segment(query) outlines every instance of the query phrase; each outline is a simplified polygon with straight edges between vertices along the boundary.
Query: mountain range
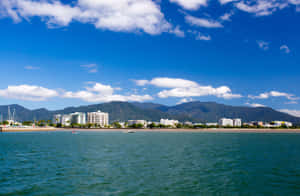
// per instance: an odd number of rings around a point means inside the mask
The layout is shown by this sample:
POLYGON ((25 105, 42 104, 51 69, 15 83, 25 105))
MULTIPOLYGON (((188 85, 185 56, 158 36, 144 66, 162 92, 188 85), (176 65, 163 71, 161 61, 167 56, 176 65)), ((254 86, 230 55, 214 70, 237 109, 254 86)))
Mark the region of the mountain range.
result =
POLYGON ((205 122, 217 122, 221 117, 232 118, 241 118, 243 122, 256 121, 262 121, 269 122, 275 120, 289 121, 295 124, 300 124, 300 118, 292 116, 288 114, 280 112, 268 107, 256 107, 232 106, 210 102, 206 102, 194 101, 173 106, 169 106, 153 103, 141 103, 135 102, 131 103, 127 102, 113 102, 83 106, 75 107, 69 107, 59 110, 52 111, 44 108, 31 110, 17 104, 0 106, 0 113, 5 121, 8 117, 8 106, 10 107, 11 115, 15 110, 15 119, 19 121, 46 120, 51 120, 54 114, 66 114, 74 112, 89 112, 101 110, 101 111, 109 113, 110 122, 119 121, 126 121, 132 119, 143 119, 151 121, 158 121, 162 118, 176 119, 180 121, 205 122))

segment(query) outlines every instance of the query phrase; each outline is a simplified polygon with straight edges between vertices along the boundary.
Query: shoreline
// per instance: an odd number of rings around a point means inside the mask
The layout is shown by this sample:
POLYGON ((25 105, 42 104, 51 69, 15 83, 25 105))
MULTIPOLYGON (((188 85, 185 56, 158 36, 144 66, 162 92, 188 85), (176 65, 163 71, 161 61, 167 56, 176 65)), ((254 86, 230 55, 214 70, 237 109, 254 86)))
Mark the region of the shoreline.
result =
POLYGON ((300 129, 254 129, 248 128, 250 129, 236 128, 237 129, 231 128, 227 128, 229 129, 223 128, 201 129, 166 129, 137 129, 123 128, 119 129, 115 128, 109 128, 105 129, 95 128, 88 129, 84 128, 61 128, 47 127, 45 128, 2 128, 2 133, 9 132, 48 132, 69 131, 90 132, 126 132, 129 130, 133 130, 136 132, 170 132, 170 133, 174 132, 178 132, 182 133, 186 132, 201 133, 300 133, 300 129))

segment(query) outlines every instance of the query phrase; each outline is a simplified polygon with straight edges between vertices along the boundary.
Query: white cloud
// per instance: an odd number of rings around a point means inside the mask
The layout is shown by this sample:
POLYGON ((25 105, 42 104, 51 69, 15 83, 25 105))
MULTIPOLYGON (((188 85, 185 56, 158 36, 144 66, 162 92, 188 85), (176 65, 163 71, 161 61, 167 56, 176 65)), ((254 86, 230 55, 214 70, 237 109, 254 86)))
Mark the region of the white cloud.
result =
POLYGON ((236 8, 237 8, 245 12, 251 13, 256 15, 257 16, 264 16, 273 14, 275 11, 280 10, 288 6, 288 2, 285 0, 284 1, 280 0, 255 0, 253 1, 243 0, 235 4, 236 8))
POLYGON ((142 80, 142 82, 139 80, 135 80, 140 82, 137 82, 144 85, 148 84, 153 85, 157 87, 164 88, 170 88, 167 90, 163 90, 158 93, 158 97, 162 98, 175 97, 180 97, 184 98, 191 97, 210 96, 214 96, 223 98, 227 99, 236 98, 241 98, 242 96, 238 94, 232 94, 231 90, 230 88, 226 86, 222 86, 217 88, 215 88, 211 86, 202 86, 197 83, 193 81, 188 80, 179 78, 158 77, 153 79, 149 81, 142 80))
POLYGON ((232 11, 227 13, 226 13, 220 17, 221 20, 226 21, 231 21, 231 17, 233 16, 234 12, 232 11))
POLYGON ((100 83, 96 83, 91 87, 86 87, 87 90, 91 92, 96 92, 100 94, 105 94, 108 95, 106 94, 110 95, 113 94, 114 90, 118 90, 117 89, 113 88, 109 85, 104 85, 100 83))
POLYGON ((260 48, 266 51, 267 50, 269 49, 269 43, 261 40, 258 40, 257 43, 259 47, 260 48))
POLYGON ((228 99, 237 98, 241 98, 242 96, 238 94, 232 94, 231 90, 230 88, 226 86, 222 86, 217 88, 215 88, 211 86, 201 86, 199 85, 195 87, 179 88, 175 88, 168 90, 164 90, 158 93, 158 97, 162 98, 175 97, 191 97, 210 96, 215 96, 221 98, 228 99))
POLYGON ((88 71, 90 73, 97 73, 98 72, 98 68, 97 64, 88 64, 84 65, 81 65, 81 67, 82 67, 88 71))
POLYGON ((186 15, 185 18, 186 22, 194 26, 197 26, 207 28, 223 28, 223 26, 220 22, 209 19, 199 18, 189 15, 186 15))
POLYGON ((100 83, 96 83, 91 87, 86 87, 86 90, 77 91, 77 92, 68 91, 63 93, 62 97, 65 98, 74 98, 83 100, 89 102, 100 102, 121 101, 135 101, 139 102, 151 100, 154 99, 149 95, 138 95, 134 94, 130 95, 126 95, 114 94, 114 90, 119 90, 119 88, 114 88, 108 85, 104 85, 100 83))
POLYGON ((40 67, 30 66, 25 66, 24 69, 29 70, 36 70, 40 69, 40 67))
POLYGON ((24 85, 13 86, 9 86, 5 89, 1 89, 0 92, 0 96, 2 97, 16 99, 22 100, 37 101, 43 101, 49 98, 55 97, 59 95, 57 91, 55 90, 50 89, 38 86, 35 86, 23 84, 24 85))
POLYGON ((92 24, 97 28, 107 30, 122 32, 130 32, 143 31, 149 34, 158 34, 172 30, 172 25, 165 20, 164 15, 161 11, 158 4, 151 0, 78 0, 69 5, 61 3, 59 0, 45 0, 41 1, 27 0, 0 0, 0 15, 10 17, 16 22, 18 22, 24 19, 28 20, 33 17, 39 17, 51 27, 54 26, 66 26, 75 21, 92 24))
POLYGON ((288 46, 286 45, 282 45, 280 48, 281 52, 282 50, 283 52, 288 54, 289 52, 290 54, 290 50, 288 46))
POLYGON ((268 99, 270 97, 284 97, 288 99, 289 100, 297 100, 300 98, 296 97, 295 96, 295 95, 282 92, 275 91, 272 91, 268 92, 262 93, 257 96, 249 95, 248 97, 252 99, 268 99))
POLYGON ((264 105, 263 104, 255 103, 254 103, 246 103, 246 105, 248 105, 252 107, 268 107, 264 105))
POLYGON ((282 109, 278 111, 283 112, 291 115, 296 117, 300 117, 300 111, 298 110, 292 110, 286 109, 282 109))
POLYGON ((175 103, 178 105, 183 103, 187 103, 193 101, 193 99, 191 98, 185 98, 181 99, 179 102, 175 103))
POLYGON ((199 85, 196 82, 188 80, 177 78, 157 77, 159 78, 155 78, 150 81, 149 84, 159 87, 174 88, 183 88, 192 87, 196 87, 199 85))
POLYGON ((200 40, 209 41, 211 40, 211 36, 209 35, 204 35, 200 33, 198 33, 195 38, 196 40, 200 40))
POLYGON ((236 1, 239 1, 237 0, 219 0, 219 1, 222 5, 225 4, 236 1))
POLYGON ((290 101, 284 103, 286 104, 298 104, 298 102, 294 100, 290 101))
POLYGON ((187 32, 195 36, 195 40, 196 40, 210 41, 211 40, 211 36, 209 35, 205 35, 202 33, 198 31, 192 30, 188 30, 187 32))
POLYGON ((141 86, 143 86, 149 83, 149 81, 147 80, 132 80, 134 81, 136 85, 141 86))
POLYGON ((185 37, 185 34, 183 30, 181 30, 179 26, 177 26, 172 30, 170 30, 170 33, 174 34, 178 37, 185 37))
POLYGON ((207 4, 208 0, 170 0, 170 2, 176 3, 185 9, 190 10, 196 10, 200 8, 200 6, 207 6, 207 4))

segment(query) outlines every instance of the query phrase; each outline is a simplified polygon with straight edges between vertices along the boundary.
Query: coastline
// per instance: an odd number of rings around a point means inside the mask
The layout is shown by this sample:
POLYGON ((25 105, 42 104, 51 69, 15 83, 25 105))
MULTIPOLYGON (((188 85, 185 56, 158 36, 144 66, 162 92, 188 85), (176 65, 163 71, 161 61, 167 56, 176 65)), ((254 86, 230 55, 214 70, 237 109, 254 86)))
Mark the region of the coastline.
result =
POLYGON ((253 129, 233 128, 225 129, 227 128, 199 129, 135 129, 125 128, 119 129, 113 128, 103 129, 97 128, 93 129, 93 128, 89 129, 83 128, 58 128, 50 127, 42 128, 36 127, 38 128, 2 128, 2 133, 9 132, 44 132, 65 131, 94 132, 126 132, 129 130, 133 130, 136 132, 171 132, 169 133, 175 132, 179 132, 184 133, 182 132, 204 133, 300 133, 300 129, 253 129))

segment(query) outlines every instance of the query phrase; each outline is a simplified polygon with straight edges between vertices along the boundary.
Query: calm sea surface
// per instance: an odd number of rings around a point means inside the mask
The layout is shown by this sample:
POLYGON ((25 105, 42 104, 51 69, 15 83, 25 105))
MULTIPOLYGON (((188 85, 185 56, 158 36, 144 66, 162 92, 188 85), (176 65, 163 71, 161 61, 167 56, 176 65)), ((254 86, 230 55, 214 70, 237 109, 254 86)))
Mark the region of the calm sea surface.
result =
POLYGON ((69 132, 39 133, 0 133, 0 195, 137 195, 178 195, 182 196, 199 195, 282 195, 286 196, 295 195, 300 195, 300 134, 211 133, 142 133, 128 134, 122 133, 82 132, 75 134, 69 132))

